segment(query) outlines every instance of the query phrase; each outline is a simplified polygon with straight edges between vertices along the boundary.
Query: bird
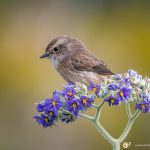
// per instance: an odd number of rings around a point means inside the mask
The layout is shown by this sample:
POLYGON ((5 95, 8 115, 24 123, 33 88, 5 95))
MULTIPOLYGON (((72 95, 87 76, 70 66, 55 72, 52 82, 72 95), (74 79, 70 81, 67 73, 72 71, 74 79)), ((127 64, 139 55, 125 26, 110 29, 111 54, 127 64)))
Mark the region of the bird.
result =
POLYGON ((74 83, 74 84, 78 83, 82 83, 86 85, 88 85, 92 82, 96 84, 98 84, 107 78, 114 74, 107 66, 103 61, 86 48, 86 47, 83 42, 82 42, 76 38, 68 36, 59 36, 50 41, 50 42, 46 48, 44 54, 39 57, 42 58, 48 58, 53 65, 63 78, 69 83, 74 83))

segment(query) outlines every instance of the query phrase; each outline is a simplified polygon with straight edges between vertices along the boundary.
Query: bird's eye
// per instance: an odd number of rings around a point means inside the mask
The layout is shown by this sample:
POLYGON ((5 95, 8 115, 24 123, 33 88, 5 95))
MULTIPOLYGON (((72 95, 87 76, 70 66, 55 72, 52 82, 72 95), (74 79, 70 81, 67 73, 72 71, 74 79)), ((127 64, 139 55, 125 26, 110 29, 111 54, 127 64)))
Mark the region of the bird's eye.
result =
POLYGON ((54 47, 53 51, 54 49, 54 52, 58 52, 60 48, 58 47, 54 47))

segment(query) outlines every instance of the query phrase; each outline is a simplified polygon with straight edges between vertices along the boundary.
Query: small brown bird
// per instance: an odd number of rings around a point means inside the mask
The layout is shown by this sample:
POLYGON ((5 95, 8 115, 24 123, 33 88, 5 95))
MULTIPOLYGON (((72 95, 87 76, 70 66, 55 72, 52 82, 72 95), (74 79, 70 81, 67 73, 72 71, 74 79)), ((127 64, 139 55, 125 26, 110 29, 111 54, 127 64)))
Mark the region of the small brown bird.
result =
POLYGON ((52 40, 48 45, 45 51, 45 53, 39 58, 47 58, 50 60, 57 70, 66 81, 75 83, 78 82, 83 83, 87 85, 91 82, 98 83, 113 74, 111 70, 107 68, 107 67, 102 60, 97 57, 88 50, 82 42, 77 39, 67 36, 61 36, 52 40))

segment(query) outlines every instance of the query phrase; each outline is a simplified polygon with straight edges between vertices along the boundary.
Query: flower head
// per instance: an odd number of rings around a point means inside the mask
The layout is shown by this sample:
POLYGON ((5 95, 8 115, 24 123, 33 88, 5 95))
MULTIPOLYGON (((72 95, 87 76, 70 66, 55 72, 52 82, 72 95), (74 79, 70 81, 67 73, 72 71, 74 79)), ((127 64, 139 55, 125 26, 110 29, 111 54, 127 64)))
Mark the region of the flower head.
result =
POLYGON ((91 107, 93 102, 94 102, 94 98, 92 97, 89 98, 85 96, 81 96, 79 102, 83 110, 88 108, 91 107))
POLYGON ((140 102, 136 104, 136 109, 141 111, 145 113, 146 113, 150 111, 150 102, 146 100, 142 100, 144 101, 140 101, 140 102))
POLYGON ((139 74, 135 71, 131 69, 129 69, 128 72, 128 74, 130 77, 134 77, 138 75, 139 74))
POLYGON ((109 85, 108 84, 108 89, 111 90, 117 90, 119 87, 119 85, 113 83, 109 85))
POLYGON ((108 104, 111 106, 114 105, 119 105, 120 104, 120 100, 117 98, 115 98, 112 96, 109 97, 104 100, 109 103, 108 104))
POLYGON ((140 75, 135 71, 131 69, 130 69, 127 74, 126 76, 130 79, 131 82, 135 84, 139 84, 142 80, 142 76, 140 75))
POLYGON ((36 108, 38 112, 43 112, 44 111, 44 107, 43 103, 38 103, 40 104, 37 104, 36 108))
POLYGON ((70 86, 70 84, 67 86, 65 86, 65 90, 62 91, 62 95, 67 99, 69 99, 73 98, 76 93, 76 91, 74 87, 75 86, 71 86, 72 84, 70 86))
POLYGON ((60 98, 59 94, 55 91, 53 94, 53 98, 52 98, 50 103, 52 110, 53 108, 56 109, 54 108, 58 109, 59 109, 59 108, 64 106, 64 104, 60 99, 60 98))
POLYGON ((125 85, 130 85, 131 83, 130 78, 125 78, 124 81, 125 85))
POLYGON ((132 90, 131 89, 131 88, 126 87, 122 87, 118 93, 117 95, 118 99, 122 100, 120 101, 125 100, 126 101, 130 98, 132 90))
POLYGON ((145 91, 140 94, 140 98, 145 101, 150 101, 150 93, 149 95, 148 91, 145 91))
POLYGON ((64 106, 62 105, 64 105, 62 101, 61 102, 59 96, 56 91, 53 93, 53 98, 50 98, 46 99, 37 105, 37 111, 40 112, 46 111, 44 112, 49 113, 49 111, 53 110, 54 112, 58 112, 59 108, 62 107, 64 106))
POLYGON ((33 118, 37 120, 35 121, 40 124, 45 128, 46 127, 52 126, 54 123, 54 119, 50 118, 49 117, 49 116, 42 114, 40 115, 33 116, 35 117, 33 118))
POLYGON ((58 111, 54 110, 56 109, 52 109, 48 111, 44 114, 48 115, 48 117, 52 119, 56 119, 57 117, 58 111))
POLYGON ((97 95, 98 95, 99 91, 100 93, 100 88, 101 88, 99 84, 97 85, 92 82, 91 81, 89 88, 88 89, 97 95))
POLYGON ((74 114, 72 115, 78 116, 79 112, 79 110, 83 109, 82 108, 79 102, 79 100, 74 98, 75 99, 68 100, 66 103, 66 110, 67 110, 72 113, 74 114))

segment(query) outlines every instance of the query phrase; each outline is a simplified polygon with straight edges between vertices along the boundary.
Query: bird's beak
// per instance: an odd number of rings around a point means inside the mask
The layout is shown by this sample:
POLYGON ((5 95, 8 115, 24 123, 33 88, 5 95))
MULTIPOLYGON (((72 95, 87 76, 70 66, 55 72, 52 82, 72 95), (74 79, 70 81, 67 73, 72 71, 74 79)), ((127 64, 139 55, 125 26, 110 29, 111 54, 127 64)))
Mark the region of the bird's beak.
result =
POLYGON ((50 54, 51 53, 46 53, 42 55, 41 54, 40 58, 45 58, 49 56, 50 54))

